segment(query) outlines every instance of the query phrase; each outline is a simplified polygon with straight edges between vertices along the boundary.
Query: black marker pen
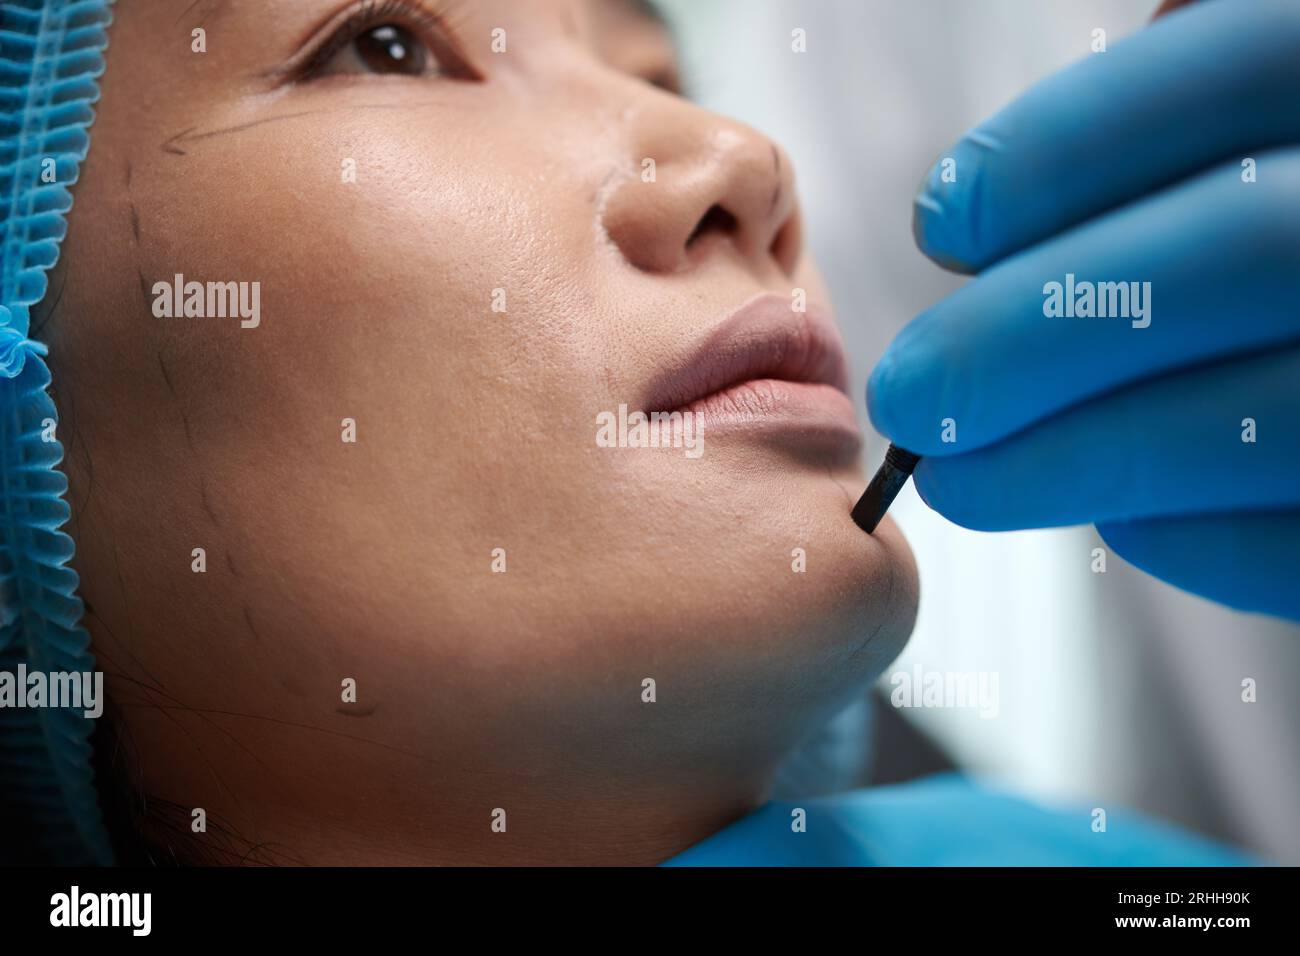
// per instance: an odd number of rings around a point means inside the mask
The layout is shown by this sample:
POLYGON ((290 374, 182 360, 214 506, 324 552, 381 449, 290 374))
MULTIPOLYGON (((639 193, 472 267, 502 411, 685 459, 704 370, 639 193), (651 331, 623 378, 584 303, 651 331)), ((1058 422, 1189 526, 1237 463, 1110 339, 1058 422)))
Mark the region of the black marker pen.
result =
POLYGON ((921 457, 891 444, 886 453, 885 459, 851 513, 852 518, 857 525, 869 534, 873 533, 897 495, 913 471, 921 457))

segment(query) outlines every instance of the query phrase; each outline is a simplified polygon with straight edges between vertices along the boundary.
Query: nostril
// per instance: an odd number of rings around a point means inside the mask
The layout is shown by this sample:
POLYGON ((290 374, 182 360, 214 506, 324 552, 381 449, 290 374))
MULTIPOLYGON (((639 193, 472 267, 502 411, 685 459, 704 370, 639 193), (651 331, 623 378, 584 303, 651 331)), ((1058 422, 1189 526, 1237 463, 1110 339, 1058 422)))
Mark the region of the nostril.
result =
POLYGON ((785 221, 777 232, 769 249, 769 253, 787 274, 792 274, 797 266, 802 248, 802 225, 797 211, 785 221))
POLYGON ((709 208, 694 229, 687 241, 688 247, 704 235, 711 232, 715 232, 725 235, 732 235, 738 230, 738 222, 736 217, 720 205, 716 204, 709 208))

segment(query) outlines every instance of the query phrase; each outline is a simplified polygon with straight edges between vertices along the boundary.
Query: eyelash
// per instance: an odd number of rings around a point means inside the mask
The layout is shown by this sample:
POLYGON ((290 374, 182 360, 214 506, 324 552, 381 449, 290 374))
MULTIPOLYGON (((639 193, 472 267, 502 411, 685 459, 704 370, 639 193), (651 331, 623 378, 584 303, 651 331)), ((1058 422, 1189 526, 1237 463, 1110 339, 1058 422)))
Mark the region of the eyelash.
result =
POLYGON ((448 45, 430 38, 430 34, 444 27, 443 21, 419 0, 362 0, 347 18, 321 46, 311 54, 299 72, 300 79, 310 80, 322 72, 336 56, 368 31, 387 24, 398 25, 412 32, 415 37, 427 45, 434 60, 441 60, 441 51, 448 45))

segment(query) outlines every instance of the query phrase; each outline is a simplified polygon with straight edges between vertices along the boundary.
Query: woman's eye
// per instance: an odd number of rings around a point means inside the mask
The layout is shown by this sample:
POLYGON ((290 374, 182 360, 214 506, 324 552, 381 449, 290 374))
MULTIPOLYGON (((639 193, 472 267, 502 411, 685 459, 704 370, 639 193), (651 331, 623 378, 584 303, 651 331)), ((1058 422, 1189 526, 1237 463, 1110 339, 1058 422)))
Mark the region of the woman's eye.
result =
POLYGON ((317 75, 362 74, 391 75, 418 77, 437 72, 436 60, 427 43, 410 30, 397 24, 384 24, 357 31, 350 38, 344 37, 332 44, 321 58, 319 68, 310 71, 317 75))
POLYGON ((352 41, 358 56, 369 72, 380 73, 392 73, 411 76, 423 75, 426 71, 430 57, 427 47, 409 31, 398 25, 382 25, 369 30, 352 41))

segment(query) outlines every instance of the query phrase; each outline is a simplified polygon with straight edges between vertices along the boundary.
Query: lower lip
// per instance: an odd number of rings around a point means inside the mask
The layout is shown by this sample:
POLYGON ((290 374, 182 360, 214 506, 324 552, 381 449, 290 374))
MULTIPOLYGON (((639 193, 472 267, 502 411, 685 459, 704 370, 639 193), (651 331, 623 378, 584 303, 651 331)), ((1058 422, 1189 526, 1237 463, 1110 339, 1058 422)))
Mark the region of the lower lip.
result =
POLYGON ((837 445, 856 453, 862 441, 853 403, 843 391, 831 385, 770 379, 760 379, 741 383, 695 401, 681 410, 698 414, 704 426, 705 441, 711 434, 748 431, 766 434, 777 434, 837 445))

